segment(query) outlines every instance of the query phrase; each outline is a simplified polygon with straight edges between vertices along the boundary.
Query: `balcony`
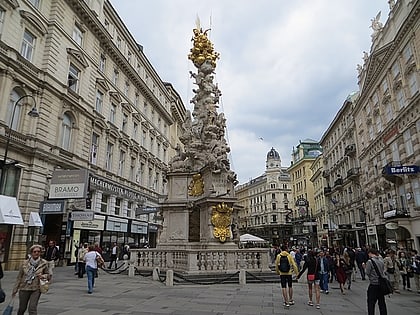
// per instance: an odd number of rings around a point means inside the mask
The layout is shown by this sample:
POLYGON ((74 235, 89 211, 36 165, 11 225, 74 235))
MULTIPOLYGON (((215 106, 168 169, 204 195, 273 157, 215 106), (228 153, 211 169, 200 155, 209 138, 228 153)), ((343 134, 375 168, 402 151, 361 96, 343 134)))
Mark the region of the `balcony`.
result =
POLYGON ((332 188, 328 186, 329 187, 324 187, 324 195, 328 196, 329 195, 332 193, 332 188))
POLYGON ((335 180, 334 185, 334 189, 339 190, 341 190, 343 185, 343 179, 341 178, 337 178, 339 179, 335 180))
POLYGON ((356 153, 356 147, 353 143, 352 145, 349 145, 345 147, 345 152, 344 152, 346 156, 354 156, 356 153))
POLYGON ((347 171, 347 178, 351 180, 357 180, 361 174, 361 170, 360 167, 356 167, 358 168, 352 168, 347 171))
POLYGON ((406 218, 410 217, 410 215, 408 209, 404 208, 398 208, 396 209, 390 210, 383 213, 384 219, 389 219, 402 218, 406 218))

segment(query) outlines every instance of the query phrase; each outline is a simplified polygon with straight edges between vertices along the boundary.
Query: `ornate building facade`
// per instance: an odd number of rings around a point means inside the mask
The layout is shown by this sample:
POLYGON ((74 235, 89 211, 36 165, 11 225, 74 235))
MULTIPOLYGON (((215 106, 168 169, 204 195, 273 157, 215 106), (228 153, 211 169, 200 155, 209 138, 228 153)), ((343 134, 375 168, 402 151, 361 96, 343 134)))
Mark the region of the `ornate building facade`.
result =
POLYGON ((0 223, 0 236, 4 250, 3 258, 7 269, 15 269, 32 242, 56 240, 63 258, 72 261, 74 249, 80 242, 100 242, 105 250, 114 242, 139 246, 149 243, 152 247, 156 242, 159 222, 156 215, 161 196, 167 192, 165 176, 169 159, 174 155, 180 129, 186 112, 181 100, 172 85, 162 80, 108 0, 85 1, 71 0, 62 1, 0 0, 1 34, 0 47, 0 102, 6 106, 0 106, 0 141, 5 162, 2 166, 2 194, 17 197, 24 224, 15 226, 0 223), (78 175, 87 192, 77 199, 72 198, 67 187, 57 182, 62 174, 78 175), (40 214, 44 227, 36 228, 30 226, 31 213, 40 214), (40 117, 32 119, 25 114, 35 105, 40 117), (52 195, 52 182, 61 193, 52 195))
POLYGON ((282 167, 279 153, 273 148, 267 153, 266 164, 266 170, 264 174, 243 184, 236 187, 235 192, 239 205, 241 209, 238 215, 238 222, 240 234, 249 233, 265 239, 274 245, 279 245, 290 241, 292 230, 289 203, 292 199, 290 181, 290 177, 286 167, 282 167))

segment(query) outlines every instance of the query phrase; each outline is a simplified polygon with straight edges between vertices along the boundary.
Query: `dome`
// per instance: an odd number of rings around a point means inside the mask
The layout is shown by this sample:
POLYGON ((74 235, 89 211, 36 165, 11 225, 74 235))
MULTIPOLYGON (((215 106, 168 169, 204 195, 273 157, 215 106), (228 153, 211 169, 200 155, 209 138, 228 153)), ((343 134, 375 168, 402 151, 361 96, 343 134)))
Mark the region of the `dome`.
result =
POLYGON ((273 148, 267 153, 267 159, 280 159, 280 156, 278 152, 273 148))

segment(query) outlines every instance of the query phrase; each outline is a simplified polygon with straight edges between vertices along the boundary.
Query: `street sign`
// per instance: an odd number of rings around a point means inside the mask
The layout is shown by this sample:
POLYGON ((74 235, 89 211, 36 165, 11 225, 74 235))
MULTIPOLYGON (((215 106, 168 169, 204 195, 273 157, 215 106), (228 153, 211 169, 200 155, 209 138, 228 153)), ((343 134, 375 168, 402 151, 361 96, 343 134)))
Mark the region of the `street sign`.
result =
POLYGON ((420 167, 416 165, 408 165, 406 166, 388 166, 384 167, 384 172, 388 175, 411 174, 420 173, 420 167))

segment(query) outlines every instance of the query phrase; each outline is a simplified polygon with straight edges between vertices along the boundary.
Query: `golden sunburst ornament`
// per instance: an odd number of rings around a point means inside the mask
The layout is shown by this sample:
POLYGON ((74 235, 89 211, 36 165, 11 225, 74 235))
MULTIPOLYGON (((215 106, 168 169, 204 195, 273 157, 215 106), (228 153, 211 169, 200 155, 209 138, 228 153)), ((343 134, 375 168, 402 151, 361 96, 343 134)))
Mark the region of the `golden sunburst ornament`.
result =
POLYGON ((214 237, 219 239, 221 242, 225 242, 227 238, 231 237, 231 232, 230 228, 232 219, 231 216, 233 212, 233 208, 230 207, 224 203, 212 207, 213 211, 212 210, 211 222, 214 227, 213 231, 214 237))

